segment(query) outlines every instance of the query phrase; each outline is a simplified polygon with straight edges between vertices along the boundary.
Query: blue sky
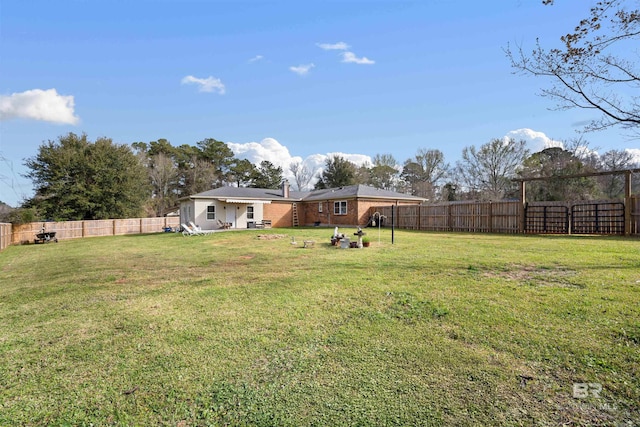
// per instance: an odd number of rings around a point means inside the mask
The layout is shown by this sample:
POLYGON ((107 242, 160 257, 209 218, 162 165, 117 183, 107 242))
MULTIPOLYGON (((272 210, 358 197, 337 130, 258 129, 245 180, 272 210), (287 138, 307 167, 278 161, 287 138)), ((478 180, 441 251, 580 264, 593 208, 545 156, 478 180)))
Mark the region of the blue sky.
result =
MULTIPOLYGON (((513 74, 503 50, 510 42, 532 49, 537 36, 545 46, 556 46, 559 38, 587 15, 593 0, 562 0, 547 8, 538 0, 464 1, 429 0, 415 1, 122 1, 0 1, 0 200, 15 205, 32 194, 29 180, 22 177, 24 159, 35 155, 40 143, 67 133, 87 133, 91 140, 104 135, 121 144, 167 138, 173 145, 192 144, 209 137, 228 142, 237 155, 258 162, 264 158, 285 167, 292 160, 304 161, 316 168, 329 153, 340 153, 360 163, 376 154, 391 153, 400 164, 421 149, 440 149, 452 165, 459 159, 463 148, 508 135, 529 140, 533 150, 576 137, 579 124, 594 118, 588 111, 550 111, 553 101, 537 96, 545 81, 513 74)), ((589 146, 602 152, 612 149, 639 149, 620 132, 616 130, 586 135, 589 146)))

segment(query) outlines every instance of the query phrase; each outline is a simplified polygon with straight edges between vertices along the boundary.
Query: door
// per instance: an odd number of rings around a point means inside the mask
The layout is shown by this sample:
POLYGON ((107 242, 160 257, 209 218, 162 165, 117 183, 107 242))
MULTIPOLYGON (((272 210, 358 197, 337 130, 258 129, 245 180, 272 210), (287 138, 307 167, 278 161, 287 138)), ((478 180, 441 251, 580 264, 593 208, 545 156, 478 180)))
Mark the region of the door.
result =
POLYGON ((236 210, 235 206, 227 206, 226 209, 226 213, 225 222, 231 224, 230 228, 236 228, 236 210))

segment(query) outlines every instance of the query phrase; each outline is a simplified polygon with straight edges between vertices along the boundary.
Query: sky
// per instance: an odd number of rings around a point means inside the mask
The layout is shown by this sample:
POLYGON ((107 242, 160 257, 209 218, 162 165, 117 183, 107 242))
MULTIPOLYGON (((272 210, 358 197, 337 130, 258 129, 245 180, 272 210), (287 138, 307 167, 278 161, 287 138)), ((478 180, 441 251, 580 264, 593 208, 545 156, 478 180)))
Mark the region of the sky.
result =
MULTIPOLYGON (((305 1, 103 0, 0 1, 0 200, 15 207, 34 193, 23 161, 37 154, 39 145, 68 133, 87 134, 90 140, 105 136, 120 144, 166 139, 176 146, 213 138, 227 143, 237 156, 257 163, 267 159, 287 172, 291 161, 300 161, 316 171, 328 156, 338 154, 361 165, 378 154, 391 154, 401 164, 422 149, 440 149, 451 166, 460 160, 463 147, 480 146, 496 138, 526 139, 532 153, 577 137, 582 125, 597 117, 587 110, 554 111, 554 102, 538 95, 547 82, 538 78, 513 74, 504 50, 509 45, 532 50, 538 37, 544 47, 552 47, 587 14, 594 0, 563 0, 545 7, 540 0, 305 1)), ((584 135, 587 146, 600 152, 628 149, 640 160, 640 145, 617 129, 584 135)))

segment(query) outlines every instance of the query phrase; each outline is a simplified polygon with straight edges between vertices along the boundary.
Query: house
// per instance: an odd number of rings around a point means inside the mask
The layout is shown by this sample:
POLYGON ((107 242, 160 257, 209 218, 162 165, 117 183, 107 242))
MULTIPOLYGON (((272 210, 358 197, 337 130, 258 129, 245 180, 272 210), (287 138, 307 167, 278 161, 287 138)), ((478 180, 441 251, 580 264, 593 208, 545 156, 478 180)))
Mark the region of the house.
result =
POLYGON ((276 190, 270 189, 231 187, 221 187, 196 194, 182 200, 180 206, 181 223, 192 221, 204 229, 218 229, 224 222, 231 228, 253 228, 262 226, 287 227, 300 225, 347 226, 366 226, 370 218, 370 208, 374 206, 405 205, 421 205, 426 199, 396 192, 378 189, 363 185, 354 185, 337 188, 300 192, 291 190, 288 182, 284 181, 280 189, 276 190))

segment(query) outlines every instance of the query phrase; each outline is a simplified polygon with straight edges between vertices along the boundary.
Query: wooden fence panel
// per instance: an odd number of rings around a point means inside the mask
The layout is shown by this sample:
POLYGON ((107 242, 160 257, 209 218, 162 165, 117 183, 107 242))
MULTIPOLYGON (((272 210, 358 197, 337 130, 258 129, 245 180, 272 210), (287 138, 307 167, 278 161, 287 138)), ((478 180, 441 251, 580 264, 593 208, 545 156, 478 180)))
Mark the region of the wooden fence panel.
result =
POLYGON ((633 234, 640 235, 640 197, 631 197, 631 228, 630 233, 633 234))
MULTIPOLYGON (((37 233, 41 232, 43 227, 43 223, 41 222, 39 223, 31 223, 15 225, 13 228, 12 237, 12 244, 33 242, 37 233)), ((54 231, 49 228, 45 228, 45 231, 54 231)))
POLYGON ((403 206, 398 206, 397 212, 398 214, 396 224, 399 228, 417 230, 419 229, 420 211, 421 207, 417 205, 413 206, 409 205, 403 206))
MULTIPOLYGON (((500 201, 498 202, 456 202, 418 206, 400 206, 395 209, 395 226, 404 229, 414 229, 426 231, 485 232, 513 234, 520 233, 520 212, 521 206, 519 201, 500 201)), ((566 234, 570 232, 570 209, 575 206, 574 212, 580 212, 581 217, 574 223, 582 227, 578 232, 609 234, 621 234, 624 212, 622 204, 617 201, 593 201, 591 202, 535 202, 527 204, 525 224, 527 233, 555 233, 566 234), (598 205, 593 217, 583 206, 598 205), (598 227, 590 226, 586 230, 584 224, 593 222, 598 227)), ((632 197, 631 202, 631 235, 640 235, 640 197, 632 197)), ((377 212, 386 217, 381 226, 391 226, 391 206, 386 206, 371 207, 371 215, 377 212)))
POLYGON ((33 242, 36 234, 41 232, 43 228, 48 232, 56 232, 56 238, 62 240, 78 238, 134 234, 161 232, 167 227, 175 228, 179 226, 179 217, 162 217, 158 218, 147 218, 125 219, 80 221, 52 222, 39 222, 23 224, 14 226, 9 238, 11 244, 17 244, 33 242))
POLYGON ((179 221, 176 217, 174 223, 170 224, 167 223, 167 220, 174 218, 172 217, 159 217, 157 218, 145 218, 141 219, 140 232, 143 233, 153 233, 162 230, 166 227, 174 227, 178 226, 179 221))
MULTIPOLYGON (((504 202, 460 202, 415 206, 398 206, 395 211, 395 224, 397 228, 429 231, 489 232, 519 233, 520 205, 518 201, 506 201, 504 202)), ((385 206, 371 207, 371 214, 375 217, 374 213, 378 212, 387 217, 382 226, 391 226, 391 206, 385 206)))
POLYGON ((450 229, 449 224, 449 220, 450 214, 449 205, 425 205, 420 207, 421 209, 420 226, 419 230, 436 231, 447 231, 450 229))
POLYGON ((141 234, 141 219, 120 219, 114 220, 113 227, 113 234, 118 235, 141 234))
POLYGON ((451 204, 451 230, 458 232, 490 232, 490 203, 466 203, 462 204, 451 204))
POLYGON ((4 250, 7 247, 11 244, 12 238, 12 228, 13 228, 11 223, 0 223, 0 251, 4 250))
POLYGON ((114 234, 113 231, 114 227, 113 220, 96 220, 92 221, 83 221, 83 232, 82 237, 89 237, 110 236, 114 234))
POLYGON ((505 201, 503 202, 493 202, 491 205, 492 229, 491 231, 495 233, 519 233, 520 229, 519 219, 520 221, 520 210, 521 204, 517 201, 505 201))
POLYGON ((64 222, 60 222, 46 223, 45 227, 47 231, 56 231, 56 237, 60 240, 79 238, 83 237, 83 221, 68 221, 64 222))

